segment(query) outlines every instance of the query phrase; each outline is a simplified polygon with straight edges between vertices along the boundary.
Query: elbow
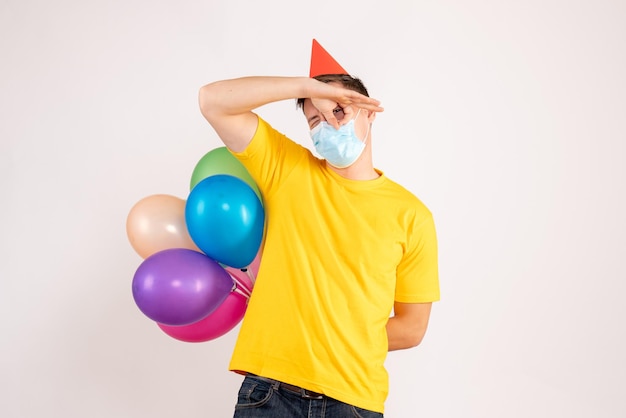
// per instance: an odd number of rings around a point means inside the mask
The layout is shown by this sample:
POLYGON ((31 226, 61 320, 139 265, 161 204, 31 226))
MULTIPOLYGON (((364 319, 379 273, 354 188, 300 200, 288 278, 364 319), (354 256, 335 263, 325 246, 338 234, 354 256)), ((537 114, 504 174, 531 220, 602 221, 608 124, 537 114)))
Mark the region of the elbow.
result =
POLYGON ((427 322, 421 321, 418 322, 416 321, 405 328, 403 335, 403 345, 407 348, 413 348, 419 346, 422 342, 426 333, 427 327, 427 322))
POLYGON ((200 110, 203 116, 210 122, 218 109, 216 105, 217 101, 216 100, 217 94, 214 82, 203 86, 199 89, 198 96, 198 102, 200 110))
POLYGON ((405 332, 398 334, 393 338, 390 338, 389 341, 388 350, 391 351, 401 350, 413 348, 419 346, 422 342, 425 334, 425 330, 419 330, 416 329, 412 330, 405 330, 405 332))
POLYGON ((198 101, 200 109, 202 114, 206 117, 209 112, 211 108, 210 102, 211 96, 211 90, 210 85, 205 85, 200 88, 198 95, 198 101))
POLYGON ((424 332, 420 331, 418 332, 413 332, 406 336, 405 343, 405 348, 414 348, 420 345, 423 340, 424 336, 424 332))
POLYGON ((389 350, 404 349, 416 347, 421 344, 427 330, 431 304, 403 304, 397 302, 394 307, 395 315, 388 320, 387 325, 387 330, 389 345, 389 350))

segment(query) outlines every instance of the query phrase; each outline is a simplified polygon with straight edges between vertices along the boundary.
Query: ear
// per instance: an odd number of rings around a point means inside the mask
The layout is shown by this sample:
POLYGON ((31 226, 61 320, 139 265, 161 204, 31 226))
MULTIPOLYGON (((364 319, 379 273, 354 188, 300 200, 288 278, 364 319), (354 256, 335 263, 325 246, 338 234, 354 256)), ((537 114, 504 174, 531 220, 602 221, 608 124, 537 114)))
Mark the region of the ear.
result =
POLYGON ((366 110, 367 114, 367 120, 370 125, 375 119, 377 114, 377 112, 366 110))

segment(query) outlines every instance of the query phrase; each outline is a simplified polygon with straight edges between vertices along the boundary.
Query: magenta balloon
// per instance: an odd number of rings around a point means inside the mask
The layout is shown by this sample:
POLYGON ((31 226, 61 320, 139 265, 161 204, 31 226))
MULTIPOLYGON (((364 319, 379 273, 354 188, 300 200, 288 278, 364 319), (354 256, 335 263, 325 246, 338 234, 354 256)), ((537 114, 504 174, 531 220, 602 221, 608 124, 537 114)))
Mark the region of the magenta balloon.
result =
POLYGON ((216 262, 202 253, 193 250, 181 248, 162 250, 150 256, 141 263, 134 276, 132 286, 133 297, 140 310, 149 318, 159 323, 177 326, 191 324, 204 318, 216 310, 227 297, 232 289, 234 283, 227 271, 216 262))
POLYGON ((239 293, 231 292, 221 305, 213 312, 205 318, 195 323, 183 326, 170 326, 158 323, 157 324, 166 334, 178 340, 186 342, 203 342, 215 339, 225 334, 235 327, 243 319, 247 306, 247 298, 239 293))

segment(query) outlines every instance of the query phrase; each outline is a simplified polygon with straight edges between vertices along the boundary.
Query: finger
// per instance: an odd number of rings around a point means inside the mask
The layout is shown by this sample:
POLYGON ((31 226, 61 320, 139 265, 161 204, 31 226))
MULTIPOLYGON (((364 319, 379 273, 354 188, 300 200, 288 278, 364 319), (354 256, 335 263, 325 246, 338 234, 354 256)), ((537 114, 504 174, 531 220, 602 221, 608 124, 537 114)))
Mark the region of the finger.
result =
POLYGON ((366 104, 362 104, 358 107, 374 112, 383 112, 384 110, 384 108, 379 105, 366 104))
POLYGON ((321 112, 322 115, 328 124, 332 126, 336 129, 339 129, 339 123, 334 114, 332 110, 331 111, 321 112))
POLYGON ((340 125, 344 125, 350 122, 353 118, 355 113, 355 108, 351 105, 347 105, 342 108, 343 113, 343 117, 339 122, 340 125))
MULTIPOLYGON (((356 108, 360 108, 375 112, 380 112, 384 111, 384 108, 377 103, 367 102, 357 101, 353 101, 349 103, 356 108)), ((341 104, 343 108, 347 107, 347 104, 341 104)))
POLYGON ((384 107, 380 106, 380 101, 371 98, 367 98, 367 100, 363 100, 358 103, 358 107, 360 107, 371 111, 380 112, 384 111, 384 107))
POLYGON ((352 91, 345 97, 345 101, 340 101, 340 105, 345 108, 347 106, 351 104, 359 108, 363 108, 372 111, 376 112, 380 112, 384 111, 384 107, 380 106, 380 101, 376 99, 369 97, 353 91, 352 91))

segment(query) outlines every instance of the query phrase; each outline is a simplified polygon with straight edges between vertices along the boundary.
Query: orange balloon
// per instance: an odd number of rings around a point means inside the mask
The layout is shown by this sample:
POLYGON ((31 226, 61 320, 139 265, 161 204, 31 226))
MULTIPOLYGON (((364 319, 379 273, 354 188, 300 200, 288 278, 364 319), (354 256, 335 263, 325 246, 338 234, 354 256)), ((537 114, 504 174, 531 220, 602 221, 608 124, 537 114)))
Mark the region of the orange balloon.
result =
POLYGON ((133 206, 128 215, 126 225, 127 236, 132 247, 144 259, 157 252, 172 248, 184 248, 201 252, 189 235, 185 220, 185 207, 186 201, 174 196, 162 194, 146 196, 133 206))

